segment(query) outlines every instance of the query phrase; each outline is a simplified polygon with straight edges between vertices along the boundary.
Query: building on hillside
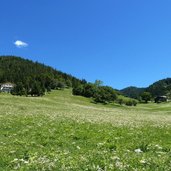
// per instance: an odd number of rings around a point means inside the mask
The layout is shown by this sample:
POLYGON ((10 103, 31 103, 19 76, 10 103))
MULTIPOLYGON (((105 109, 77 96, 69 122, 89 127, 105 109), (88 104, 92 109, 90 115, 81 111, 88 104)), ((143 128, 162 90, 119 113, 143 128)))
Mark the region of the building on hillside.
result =
POLYGON ((155 103, 165 102, 169 101, 168 100, 167 96, 158 96, 154 99, 155 101, 155 103))
POLYGON ((10 83, 3 83, 1 84, 0 85, 0 90, 1 92, 5 92, 10 93, 14 86, 14 84, 10 83))

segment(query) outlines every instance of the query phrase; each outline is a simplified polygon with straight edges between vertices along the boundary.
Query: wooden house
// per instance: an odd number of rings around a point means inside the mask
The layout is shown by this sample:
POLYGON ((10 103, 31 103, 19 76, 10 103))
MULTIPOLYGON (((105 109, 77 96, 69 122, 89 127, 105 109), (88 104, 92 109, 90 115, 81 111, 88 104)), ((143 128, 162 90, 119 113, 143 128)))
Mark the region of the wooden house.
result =
POLYGON ((155 103, 166 102, 167 102, 168 99, 167 96, 158 96, 154 99, 155 101, 155 103))
POLYGON ((14 84, 10 83, 3 83, 1 84, 0 85, 0 90, 1 92, 5 92, 10 93, 14 86, 14 84))

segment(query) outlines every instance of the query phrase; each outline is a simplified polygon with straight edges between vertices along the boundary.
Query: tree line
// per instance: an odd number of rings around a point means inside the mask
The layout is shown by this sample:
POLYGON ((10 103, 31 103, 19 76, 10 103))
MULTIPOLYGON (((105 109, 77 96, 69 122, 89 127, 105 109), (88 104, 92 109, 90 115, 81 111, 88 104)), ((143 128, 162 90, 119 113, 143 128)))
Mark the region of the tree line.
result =
POLYGON ((171 98, 171 78, 167 78, 155 82, 149 86, 145 88, 130 87, 128 87, 119 91, 125 96, 132 98, 134 98, 140 101, 140 102, 144 102, 147 103, 149 101, 155 101, 156 98, 162 96, 166 96, 168 99, 171 98))
POLYGON ((4 83, 9 82, 16 84, 12 92, 12 94, 17 95, 26 95, 39 96, 44 95, 46 91, 50 91, 54 89, 61 89, 65 87, 71 87, 79 83, 81 85, 82 81, 70 75, 54 69, 50 67, 40 63, 18 57, 12 56, 0 56, 0 83, 4 83))
POLYGON ((124 98, 119 98, 120 92, 108 86, 103 86, 103 82, 99 80, 96 80, 95 83, 89 83, 84 79, 81 80, 73 76, 54 69, 52 67, 46 66, 43 64, 19 57, 13 56, 0 56, 0 83, 4 83, 9 82, 16 84, 11 92, 13 95, 38 96, 43 96, 47 92, 58 89, 59 90, 66 88, 72 88, 73 95, 78 95, 90 98, 92 98, 95 103, 101 103, 105 104, 115 102, 119 103, 120 105, 125 104, 130 106, 132 105, 136 105, 137 101, 130 99, 125 100, 124 98))
POLYGON ((119 104, 122 105, 124 104, 130 106, 135 106, 137 105, 137 101, 133 99, 128 98, 126 99, 120 96, 120 92, 116 90, 109 86, 104 86, 102 85, 102 81, 98 80, 96 80, 95 83, 89 83, 79 84, 73 87, 73 91, 72 89, 74 95, 78 95, 90 98, 92 98, 95 103, 101 103, 105 104, 112 103, 114 102, 119 104))

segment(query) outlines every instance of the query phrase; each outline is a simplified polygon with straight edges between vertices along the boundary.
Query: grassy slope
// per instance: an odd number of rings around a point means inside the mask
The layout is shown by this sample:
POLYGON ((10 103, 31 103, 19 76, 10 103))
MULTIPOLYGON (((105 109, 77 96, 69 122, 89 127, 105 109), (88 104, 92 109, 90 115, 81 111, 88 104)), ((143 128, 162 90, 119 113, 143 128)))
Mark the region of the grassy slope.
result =
POLYGON ((158 104, 142 104, 137 107, 113 107, 93 104, 90 99, 80 97, 72 96, 69 89, 64 91, 55 91, 43 97, 36 98, 28 97, 18 97, 0 93, 0 170, 6 171, 7 170, 75 170, 144 170, 169 170, 171 167, 171 125, 171 114, 170 116, 171 103, 156 105, 158 104))

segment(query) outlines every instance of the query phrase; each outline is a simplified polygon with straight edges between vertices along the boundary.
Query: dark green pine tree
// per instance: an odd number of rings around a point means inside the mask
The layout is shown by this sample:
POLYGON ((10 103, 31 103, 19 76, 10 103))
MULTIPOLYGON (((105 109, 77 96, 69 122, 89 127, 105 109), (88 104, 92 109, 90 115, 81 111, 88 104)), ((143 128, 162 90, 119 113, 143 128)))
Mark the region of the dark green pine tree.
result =
POLYGON ((11 93, 14 95, 18 95, 22 96, 23 95, 27 95, 27 92, 25 88, 22 83, 23 82, 20 82, 16 84, 13 89, 11 93))
POLYGON ((40 82, 36 81, 35 80, 32 84, 31 91, 30 92, 31 96, 40 96, 44 95, 45 91, 44 87, 42 86, 41 86, 40 82))

